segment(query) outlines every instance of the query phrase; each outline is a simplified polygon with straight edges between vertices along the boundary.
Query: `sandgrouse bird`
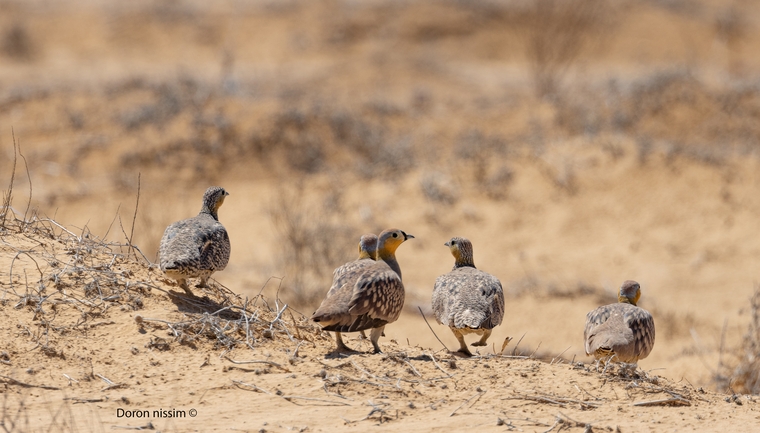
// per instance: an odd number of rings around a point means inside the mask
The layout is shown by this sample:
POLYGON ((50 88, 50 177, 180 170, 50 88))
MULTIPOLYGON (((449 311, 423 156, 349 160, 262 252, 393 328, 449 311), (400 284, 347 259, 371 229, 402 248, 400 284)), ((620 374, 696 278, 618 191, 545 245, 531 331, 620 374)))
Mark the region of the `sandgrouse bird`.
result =
POLYGON ((432 295, 432 308, 437 321, 451 329, 460 344, 459 352, 471 357, 472 355, 464 340, 464 334, 474 333, 482 336, 479 341, 472 343, 472 346, 485 346, 493 328, 501 324, 504 313, 504 297, 501 283, 497 278, 476 268, 474 263, 472 243, 466 238, 454 237, 446 243, 455 259, 453 270, 437 278, 432 295))
POLYGON ((618 297, 618 303, 599 307, 587 314, 584 336, 586 355, 592 355, 598 360, 607 360, 631 364, 636 364, 638 360, 646 358, 652 350, 655 339, 655 328, 652 316, 648 311, 636 306, 641 294, 640 286, 636 281, 628 280, 621 285, 618 297))
POLYGON ((218 220, 218 210, 228 194, 222 187, 209 187, 204 194, 201 211, 197 216, 176 222, 167 227, 161 240, 159 251, 159 261, 160 269, 170 278, 177 280, 181 288, 185 290, 189 295, 193 295, 187 284, 187 278, 201 278, 198 287, 206 287, 207 280, 212 273, 225 269, 230 257, 230 242, 228 234, 224 227, 218 220))
POLYGON ((338 350, 349 350, 342 341, 341 332, 357 332, 371 328, 370 339, 376 354, 381 352, 378 341, 383 332, 385 325, 397 320, 403 307, 405 296, 404 288, 401 277, 401 271, 395 256, 395 252, 399 245, 413 236, 397 229, 389 229, 382 232, 377 239, 376 261, 371 260, 371 245, 365 245, 365 241, 371 241, 372 237, 363 236, 360 245, 360 259, 336 269, 332 286, 320 306, 310 319, 322 326, 324 330, 335 332, 338 350))

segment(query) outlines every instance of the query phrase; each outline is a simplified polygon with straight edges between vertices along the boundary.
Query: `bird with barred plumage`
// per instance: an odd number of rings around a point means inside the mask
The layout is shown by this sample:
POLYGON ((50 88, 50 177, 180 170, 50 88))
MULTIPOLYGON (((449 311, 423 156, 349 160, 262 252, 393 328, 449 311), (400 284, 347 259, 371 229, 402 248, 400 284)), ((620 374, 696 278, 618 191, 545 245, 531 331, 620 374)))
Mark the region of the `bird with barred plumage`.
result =
POLYGON ((231 248, 229 236, 225 228, 218 220, 218 210, 228 194, 224 188, 218 187, 209 187, 204 194, 201 212, 196 216, 173 223, 167 227, 161 240, 159 251, 159 266, 166 276, 177 281, 182 289, 189 295, 193 295, 186 281, 190 278, 201 278, 198 287, 206 287, 207 280, 214 272, 224 270, 229 261, 231 248))
POLYGON ((652 315, 647 311, 637 305, 641 292, 640 285, 635 281, 627 280, 620 287, 617 303, 599 307, 587 314, 584 336, 586 354, 594 356, 597 360, 619 362, 629 364, 635 364, 649 355, 653 347, 655 339, 655 327, 652 315))
POLYGON ((432 295, 432 306, 435 317, 438 323, 448 326, 454 334, 460 345, 458 352, 468 356, 473 356, 465 343, 464 335, 471 333, 483 336, 479 341, 472 343, 472 346, 485 346, 493 328, 501 324, 504 314, 504 298, 502 285, 498 279, 492 275, 476 268, 474 263, 472 243, 468 239, 460 237, 454 237, 446 243, 455 259, 454 267, 449 273, 439 276, 436 280, 432 295))
MULTIPOLYGON (((405 293, 399 265, 395 257, 395 251, 403 242, 415 237, 397 229, 384 230, 377 238, 376 247, 376 261, 371 259, 371 242, 365 246, 365 236, 360 244, 360 259, 342 266, 334 272, 333 284, 320 306, 310 319, 320 324, 324 330, 335 332, 338 350, 349 350, 342 341, 341 333, 362 331, 371 328, 370 339, 375 353, 381 353, 378 341, 386 325, 397 320, 404 305, 405 293)), ((367 235, 367 241, 373 239, 367 235)))

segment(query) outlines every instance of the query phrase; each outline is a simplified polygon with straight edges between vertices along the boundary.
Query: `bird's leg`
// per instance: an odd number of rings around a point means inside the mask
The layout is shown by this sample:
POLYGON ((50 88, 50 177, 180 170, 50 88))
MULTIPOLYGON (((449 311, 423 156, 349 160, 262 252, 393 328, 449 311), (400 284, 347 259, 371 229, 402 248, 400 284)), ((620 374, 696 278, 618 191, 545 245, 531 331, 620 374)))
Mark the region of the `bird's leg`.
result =
MULTIPOLYGON (((360 331, 360 339, 367 339, 366 333, 365 333, 364 330, 360 331)), ((381 336, 384 337, 386 336, 384 332, 383 332, 381 336)))
POLYGON ((637 368, 637 363, 633 362, 635 363, 621 363, 621 371, 625 376, 632 377, 635 375, 637 368))
POLYGON ((201 288, 205 288, 209 286, 207 286, 207 281, 208 277, 200 277, 200 281, 197 286, 197 287, 201 288))
POLYGON ((345 345, 342 339, 341 332, 335 332, 336 338, 337 349, 342 351, 346 351, 353 352, 354 350, 345 345))
POLYGON ((180 279, 178 280, 177 280, 180 286, 188 295, 193 296, 194 296, 187 283, 187 280, 185 279, 180 279))
POLYGON ((480 340, 471 344, 473 346, 486 346, 486 342, 487 340, 490 336, 493 330, 489 329, 485 329, 483 335, 480 340))
POLYGON ((458 330, 454 328, 450 328, 459 342, 460 346, 459 350, 457 352, 464 354, 468 356, 472 356, 472 354, 468 348, 464 339, 464 335, 458 330))
POLYGON ((598 374, 600 365, 604 365, 604 363, 603 358, 596 358, 595 361, 595 369, 598 374))
POLYGON ((612 366, 612 361, 615 356, 617 355, 613 354, 604 358, 603 357, 604 368, 602 372, 602 374, 606 374, 607 373, 607 369, 612 366))
POLYGON ((378 341, 384 330, 384 325, 378 328, 373 328, 370 333, 370 340, 374 348, 373 353, 382 353, 378 344, 378 341))

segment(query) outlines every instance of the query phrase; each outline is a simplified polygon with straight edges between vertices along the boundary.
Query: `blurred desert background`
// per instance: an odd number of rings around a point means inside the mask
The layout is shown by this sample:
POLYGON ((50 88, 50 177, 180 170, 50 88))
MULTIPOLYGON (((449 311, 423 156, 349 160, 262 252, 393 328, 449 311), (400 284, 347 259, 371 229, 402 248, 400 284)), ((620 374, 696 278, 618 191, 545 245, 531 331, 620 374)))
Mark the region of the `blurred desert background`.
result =
MULTIPOLYGON (((586 312, 615 300, 620 283, 629 278, 642 283, 641 306, 654 315, 657 332, 654 352, 638 365, 647 373, 711 393, 719 408, 743 409, 739 422, 717 408, 691 417, 692 426, 666 406, 651 413, 665 425, 631 424, 624 432, 664 428, 713 429, 758 425, 752 398, 742 407, 721 401, 723 395, 758 393, 760 385, 746 374, 757 367, 760 345, 757 290, 760 247, 760 3, 752 1, 675 0, 619 1, 585 0, 488 1, 320 0, 206 1, 181 0, 0 0, 0 181, 16 219, 51 218, 78 236, 138 246, 144 255, 128 266, 158 281, 157 272, 146 270, 167 224, 197 214, 206 187, 220 184, 230 193, 219 213, 233 243, 229 266, 213 278, 243 299, 262 295, 309 317, 330 285, 333 268, 355 258, 359 236, 394 226, 416 236, 397 250, 407 292, 405 310, 379 343, 403 350, 442 350, 417 309, 428 312, 435 277, 449 271, 454 261, 444 243, 456 235, 473 241, 476 266, 500 278, 506 294, 506 316, 482 356, 499 353, 505 337, 514 337, 507 351, 563 375, 578 362, 592 362, 584 355, 582 333, 586 312)), ((1 319, 16 343, 2 375, 22 380, 33 365, 47 365, 36 344, 19 338, 20 309, 8 289, 40 276, 21 246, 3 237, 4 255, 0 262, 1 319), (25 280, 13 280, 12 268, 25 265, 31 269, 25 280)), ((241 430, 292 430, 285 420, 302 409, 258 392, 259 403, 240 407, 253 419, 267 397, 282 415, 280 423, 253 423, 241 430)), ((62 407, 59 399, 40 390, 20 395, 7 380, 3 397, 52 414, 62 407)), ((142 345, 130 311, 118 325, 97 327, 103 340, 142 345)), ((168 374, 181 357, 220 359, 226 349, 178 345, 177 352, 161 352, 168 374)), ((168 396, 194 386, 192 377, 168 386, 167 394, 142 393, 146 407, 169 406, 168 396)), ((451 428, 446 417, 432 423, 409 415, 395 429, 451 428)), ((112 398, 104 410, 81 415, 101 426, 128 423, 114 418, 112 398)), ((166 295, 154 292, 152 317, 180 314, 166 295)), ((175 421, 166 431, 202 431, 226 426, 219 418, 204 426, 175 421)), ((452 333, 429 317, 433 330, 449 348, 457 347, 452 333)), ((320 360, 334 347, 324 334, 308 355, 320 360)), ((74 426, 54 417, 54 426, 66 431, 101 431, 83 422, 74 426)), ((323 412, 316 411, 308 431, 327 429, 323 412)), ((40 428, 45 418, 27 414, 29 431, 40 428)), ((48 354, 50 371, 65 357, 48 354)), ((356 428, 338 418, 328 428, 356 428)), ((238 359, 256 357, 253 348, 243 348, 238 359)), ((547 423, 522 428, 544 432, 555 420, 547 423)), ((482 423, 503 432, 495 416, 482 423)), ((558 428, 584 429, 565 420, 558 428)), ((351 339, 349 344, 367 349, 370 344, 351 339)), ((89 369, 102 358, 93 351, 89 369)), ((99 339, 86 344, 96 353, 99 339)))

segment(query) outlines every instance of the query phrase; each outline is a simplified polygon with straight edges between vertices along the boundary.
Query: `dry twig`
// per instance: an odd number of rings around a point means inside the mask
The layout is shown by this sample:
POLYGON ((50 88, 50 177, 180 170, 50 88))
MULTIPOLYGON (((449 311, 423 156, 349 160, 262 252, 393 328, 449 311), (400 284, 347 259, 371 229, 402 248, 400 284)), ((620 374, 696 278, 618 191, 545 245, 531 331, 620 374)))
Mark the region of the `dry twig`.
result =
POLYGON ((469 406, 471 407, 487 392, 485 391, 481 391, 471 397, 458 406, 449 416, 449 417, 453 417, 459 409, 460 409, 472 400, 476 398, 477 396, 477 399, 469 406))
POLYGON ((7 384, 14 385, 18 385, 23 387, 32 388, 38 388, 52 390, 58 390, 61 388, 51 386, 30 384, 25 382, 23 382, 5 375, 0 375, 0 379, 5 380, 7 384))

